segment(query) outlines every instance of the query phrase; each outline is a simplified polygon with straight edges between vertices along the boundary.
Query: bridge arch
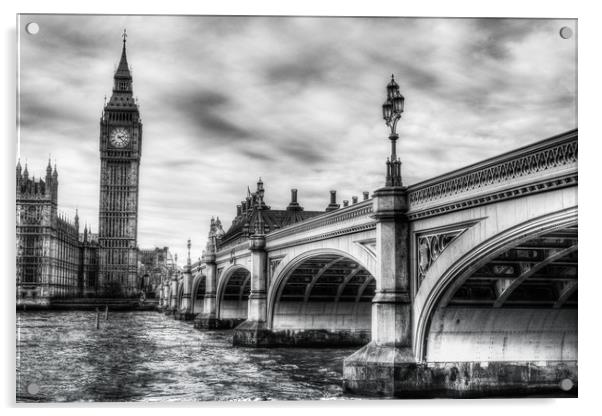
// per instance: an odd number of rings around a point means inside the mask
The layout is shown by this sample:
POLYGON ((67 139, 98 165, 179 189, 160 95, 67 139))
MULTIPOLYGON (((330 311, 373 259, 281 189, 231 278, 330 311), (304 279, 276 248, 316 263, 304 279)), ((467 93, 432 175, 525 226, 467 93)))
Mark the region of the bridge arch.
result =
POLYGON ((367 264, 347 252, 336 249, 313 249, 293 257, 285 258, 275 271, 275 275, 269 290, 268 303, 268 326, 274 331, 300 332, 327 331, 333 333, 333 343, 359 344, 368 342, 370 338, 371 322, 371 303, 375 288, 375 280, 367 264))
POLYGON ((251 272, 246 266, 239 264, 234 264, 225 269, 218 278, 216 297, 216 314, 218 319, 223 320, 243 321, 247 318, 248 312, 248 298, 250 293, 251 279, 251 272))
POLYGON ((203 306, 206 289, 206 276, 201 273, 197 273, 193 278, 191 298, 192 306, 192 313, 197 314, 203 312, 203 306))
POLYGON ((456 239, 440 256, 433 267, 427 272, 416 293, 414 305, 415 327, 414 347, 417 361, 576 361, 577 325, 576 294, 577 278, 577 206, 525 220, 493 235, 482 232, 489 224, 484 220, 456 239))

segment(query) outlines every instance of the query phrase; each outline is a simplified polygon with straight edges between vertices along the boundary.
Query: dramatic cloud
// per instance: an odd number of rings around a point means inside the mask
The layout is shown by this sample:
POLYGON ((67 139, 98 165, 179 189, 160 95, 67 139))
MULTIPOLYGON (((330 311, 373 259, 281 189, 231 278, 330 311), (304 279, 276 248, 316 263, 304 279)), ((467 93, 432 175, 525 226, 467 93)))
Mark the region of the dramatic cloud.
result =
POLYGON ((110 95, 113 73, 121 52, 121 31, 128 28, 128 59, 133 70, 135 94, 139 100, 144 126, 140 189, 139 246, 170 246, 183 258, 186 238, 192 238, 195 259, 204 247, 210 216, 220 216, 227 226, 249 185, 253 190, 258 176, 265 182, 267 202, 274 208, 286 207, 292 186, 299 189, 299 201, 308 211, 326 208, 329 189, 337 189, 340 201, 383 185, 384 161, 389 152, 388 133, 379 113, 391 72, 395 74, 406 100, 406 111, 399 127, 404 180, 408 185, 576 127, 576 85, 577 81, 576 36, 566 41, 559 36, 560 27, 570 26, 576 34, 576 21, 519 19, 290 18, 246 17, 76 16, 38 15, 22 17, 22 24, 34 20, 41 26, 38 35, 20 34, 20 156, 35 176, 43 175, 49 154, 59 167, 59 208, 72 216, 77 206, 83 220, 97 230, 99 189, 99 119, 105 95, 110 95))

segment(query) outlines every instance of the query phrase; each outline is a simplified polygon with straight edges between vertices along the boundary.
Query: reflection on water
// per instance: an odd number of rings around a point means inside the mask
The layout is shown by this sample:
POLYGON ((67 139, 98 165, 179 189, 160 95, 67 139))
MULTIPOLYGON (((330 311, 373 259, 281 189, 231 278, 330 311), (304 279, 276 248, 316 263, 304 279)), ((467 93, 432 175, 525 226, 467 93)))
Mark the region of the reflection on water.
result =
POLYGON ((177 321, 156 312, 110 312, 108 322, 101 315, 100 330, 95 330, 95 312, 17 312, 17 401, 162 401, 237 400, 274 400, 342 398, 341 380, 343 359, 353 352, 356 348, 324 349, 260 349, 232 347, 232 331, 197 331, 191 323, 177 321), (39 385, 39 392, 33 396, 26 387, 32 383, 39 385))

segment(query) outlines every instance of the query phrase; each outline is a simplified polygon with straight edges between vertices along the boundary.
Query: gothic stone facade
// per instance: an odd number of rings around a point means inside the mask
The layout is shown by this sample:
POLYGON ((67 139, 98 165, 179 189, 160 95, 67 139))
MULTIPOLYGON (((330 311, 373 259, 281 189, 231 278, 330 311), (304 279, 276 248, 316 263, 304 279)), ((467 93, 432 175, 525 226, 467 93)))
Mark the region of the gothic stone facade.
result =
POLYGON ((95 287, 96 265, 96 253, 94 241, 88 237, 87 226, 81 236, 79 232, 79 219, 77 213, 73 222, 68 221, 64 216, 58 213, 58 174, 56 168, 52 169, 49 162, 45 179, 29 178, 27 165, 23 172, 19 162, 16 169, 16 238, 17 266, 16 275, 18 305, 49 305, 51 299, 80 296, 95 287))
MULTIPOLYGON (((17 165, 16 193, 17 237, 17 304, 48 305, 55 299, 84 296, 123 297, 137 296, 151 284, 139 278, 139 273, 147 273, 149 264, 139 264, 140 255, 137 245, 138 192, 139 172, 142 138, 142 125, 137 103, 133 97, 132 78, 126 55, 126 44, 124 36, 121 58, 115 74, 112 95, 104 107, 100 122, 99 148, 101 161, 100 182, 99 229, 98 235, 91 233, 87 226, 80 234, 78 215, 71 223, 58 213, 58 173, 49 163, 45 179, 30 179, 26 166, 22 173, 21 164, 17 165)), ((167 260, 168 255, 165 248, 152 253, 154 257, 167 260)), ((156 266, 152 274, 167 269, 156 266)))
POLYGON ((139 288, 149 296, 158 298, 161 285, 175 269, 176 265, 173 257, 168 247, 160 248, 156 247, 152 249, 139 249, 139 260, 138 270, 139 282, 139 288))

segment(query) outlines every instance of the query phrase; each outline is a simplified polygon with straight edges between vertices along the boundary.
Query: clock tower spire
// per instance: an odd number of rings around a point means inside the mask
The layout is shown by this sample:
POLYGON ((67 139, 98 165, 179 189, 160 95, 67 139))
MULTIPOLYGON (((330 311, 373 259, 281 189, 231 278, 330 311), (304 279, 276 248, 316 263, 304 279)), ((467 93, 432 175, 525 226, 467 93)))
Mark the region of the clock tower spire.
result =
POLYGON ((109 100, 104 106, 100 122, 100 135, 99 146, 101 163, 100 182, 99 227, 99 279, 101 295, 107 297, 127 297, 136 295, 137 287, 137 230, 139 170, 142 140, 142 125, 138 106, 133 97, 132 76, 127 60, 126 47, 127 34, 124 29, 122 51, 120 61, 114 76, 112 94, 109 100))
POLYGON ((126 44, 127 34, 125 28, 122 35, 123 40, 123 44, 121 56, 120 61, 114 76, 114 82, 113 93, 117 92, 132 93, 132 78, 127 59, 126 48, 126 44))

